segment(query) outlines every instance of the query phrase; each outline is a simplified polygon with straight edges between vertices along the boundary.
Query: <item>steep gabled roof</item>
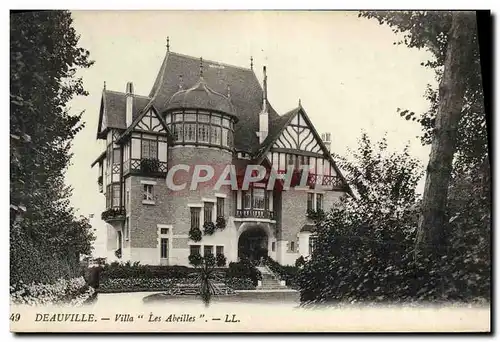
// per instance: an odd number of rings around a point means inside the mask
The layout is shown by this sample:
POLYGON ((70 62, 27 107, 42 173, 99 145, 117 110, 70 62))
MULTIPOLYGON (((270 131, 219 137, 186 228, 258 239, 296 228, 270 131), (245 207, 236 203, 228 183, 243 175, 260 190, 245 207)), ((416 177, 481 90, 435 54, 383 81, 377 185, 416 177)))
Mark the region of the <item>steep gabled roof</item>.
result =
MULTIPOLYGON (((231 101, 235 108, 238 121, 235 127, 234 141, 235 149, 252 153, 256 151, 260 145, 256 133, 259 129, 259 114, 262 108, 263 96, 263 90, 255 74, 252 69, 235 66, 208 60, 203 60, 203 76, 208 85, 214 90, 222 94, 226 94, 228 85, 230 87, 231 101)), ((173 94, 179 90, 179 77, 181 74, 184 88, 192 87, 200 78, 200 59, 193 57, 171 52, 167 52, 163 62, 150 93, 154 105, 158 110, 163 111, 173 94)), ((270 121, 279 116, 274 109, 268 105, 270 121)))
POLYGON ((274 118, 274 124, 270 124, 270 130, 268 136, 263 143, 255 157, 256 163, 260 164, 267 155, 272 146, 293 118, 300 113, 310 128, 312 133, 319 144, 325 157, 329 160, 331 165, 345 184, 348 192, 351 196, 355 197, 348 183, 333 159, 332 155, 325 145, 312 123, 303 107, 299 104, 300 106, 288 112, 279 118, 274 118))
POLYGON ((128 134, 130 134, 137 125, 148 112, 150 108, 155 114, 164 128, 167 133, 167 140, 168 138, 170 143, 171 141, 171 135, 167 127, 167 125, 164 119, 153 106, 148 104, 145 108, 141 110, 127 129, 118 138, 116 143, 120 143, 128 134))
MULTIPOLYGON (((103 90, 102 94, 99 121, 97 131, 98 138, 102 128, 104 112, 106 114, 106 127, 109 128, 126 129, 126 93, 108 90, 103 90)), ((134 95, 133 108, 133 118, 137 117, 143 108, 144 109, 151 99, 147 97, 139 95, 134 95)))

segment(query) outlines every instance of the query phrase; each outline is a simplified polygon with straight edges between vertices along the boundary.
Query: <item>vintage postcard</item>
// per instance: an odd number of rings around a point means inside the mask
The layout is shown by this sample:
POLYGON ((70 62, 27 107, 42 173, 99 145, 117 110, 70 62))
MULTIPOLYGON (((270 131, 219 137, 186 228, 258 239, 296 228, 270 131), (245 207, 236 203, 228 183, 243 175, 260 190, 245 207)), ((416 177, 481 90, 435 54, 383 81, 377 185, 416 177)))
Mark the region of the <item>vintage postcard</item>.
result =
POLYGON ((487 89, 491 70, 487 70, 490 12, 445 11, 11 11, 10 16, 10 328, 12 332, 491 332, 491 185, 488 128, 491 110, 487 89))

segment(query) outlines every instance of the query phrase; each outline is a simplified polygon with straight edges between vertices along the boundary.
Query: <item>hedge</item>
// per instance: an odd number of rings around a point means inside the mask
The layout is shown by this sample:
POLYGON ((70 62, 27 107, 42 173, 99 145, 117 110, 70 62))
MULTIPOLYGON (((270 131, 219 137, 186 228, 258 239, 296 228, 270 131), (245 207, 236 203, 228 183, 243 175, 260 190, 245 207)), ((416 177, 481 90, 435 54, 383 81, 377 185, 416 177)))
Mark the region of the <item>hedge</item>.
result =
POLYGON ((239 262, 233 262, 229 263, 229 266, 226 273, 226 278, 245 278, 250 279, 255 286, 257 287, 258 281, 262 279, 262 276, 259 270, 250 262, 246 260, 243 260, 239 262))

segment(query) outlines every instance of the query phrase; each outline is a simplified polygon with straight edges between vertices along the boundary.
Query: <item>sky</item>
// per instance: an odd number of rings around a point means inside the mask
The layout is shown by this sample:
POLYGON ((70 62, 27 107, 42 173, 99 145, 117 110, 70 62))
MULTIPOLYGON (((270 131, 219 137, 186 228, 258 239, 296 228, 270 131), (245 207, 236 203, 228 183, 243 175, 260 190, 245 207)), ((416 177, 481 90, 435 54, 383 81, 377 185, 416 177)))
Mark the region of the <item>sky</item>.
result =
MULTIPOLYGON (((170 36, 170 51, 248 68, 252 56, 256 73, 262 85, 262 66, 267 66, 269 100, 280 115, 298 106, 299 99, 319 133, 332 132, 332 151, 341 155, 357 147, 357 141, 363 130, 374 140, 380 139, 386 132, 390 150, 401 150, 409 143, 411 155, 427 164, 430 148, 421 146, 418 136, 422 131, 417 123, 404 120, 397 113, 397 108, 409 109, 417 113, 427 110, 428 104, 423 97, 427 84, 436 85, 433 72, 419 64, 431 57, 429 52, 392 44, 398 39, 389 27, 380 25, 373 19, 358 18, 357 12, 303 11, 276 12, 270 11, 190 11, 73 11, 74 27, 80 36, 79 45, 88 50, 95 63, 91 68, 78 71, 90 96, 74 98, 70 103, 71 112, 75 114, 84 111, 85 128, 75 138, 72 149, 74 155, 66 177, 67 183, 74 188, 72 202, 80 215, 95 214, 91 222, 99 232, 104 232, 104 223, 100 219, 100 214, 105 208, 105 197, 97 190, 97 167, 91 170, 90 165, 105 148, 103 141, 96 141, 96 135, 103 82, 107 89, 125 92, 126 83, 132 80, 136 94, 148 95, 166 52, 166 38, 170 36)), ((98 234, 97 245, 102 245, 102 235, 98 234)), ((423 192, 423 179, 418 189, 423 192)))

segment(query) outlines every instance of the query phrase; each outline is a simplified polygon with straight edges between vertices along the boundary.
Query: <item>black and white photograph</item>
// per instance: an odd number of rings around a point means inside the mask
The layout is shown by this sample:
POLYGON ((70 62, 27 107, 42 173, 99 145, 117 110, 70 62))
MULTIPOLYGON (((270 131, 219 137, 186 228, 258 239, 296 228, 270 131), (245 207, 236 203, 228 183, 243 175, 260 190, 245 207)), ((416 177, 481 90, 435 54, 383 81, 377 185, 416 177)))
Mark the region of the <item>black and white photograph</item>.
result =
POLYGON ((244 332, 370 332, 491 332, 492 290, 492 96, 492 14, 485 10, 209 10, 11 10, 9 15, 10 73, 10 140, 9 321, 11 333, 46 332, 244 332))

